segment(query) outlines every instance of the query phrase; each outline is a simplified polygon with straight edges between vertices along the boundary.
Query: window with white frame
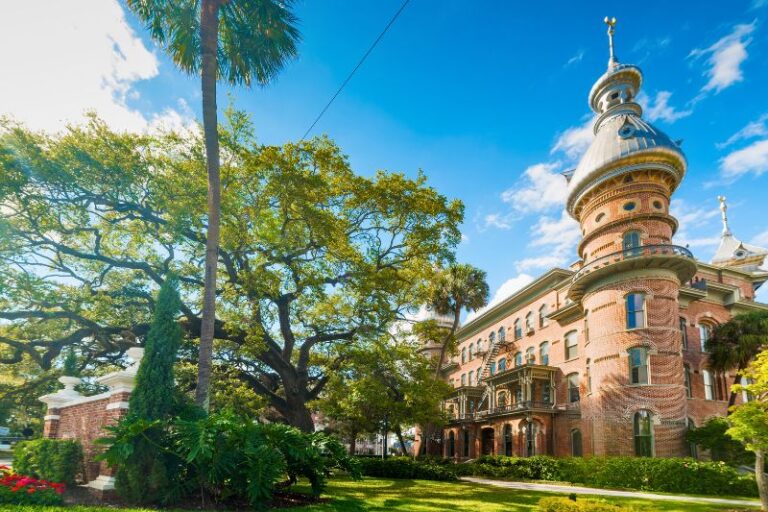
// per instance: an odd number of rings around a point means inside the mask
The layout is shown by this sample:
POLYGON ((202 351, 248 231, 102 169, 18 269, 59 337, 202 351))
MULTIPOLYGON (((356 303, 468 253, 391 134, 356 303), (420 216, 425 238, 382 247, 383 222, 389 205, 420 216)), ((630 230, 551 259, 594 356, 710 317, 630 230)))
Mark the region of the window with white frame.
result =
POLYGON ((520 339, 522 336, 522 328, 520 319, 516 319, 514 322, 514 335, 515 339, 520 339))
POLYGON ((523 357, 522 352, 516 352, 514 358, 516 368, 517 367, 522 365, 523 363, 523 357))
POLYGON ((530 347, 526 350, 526 354, 525 359, 526 364, 534 364, 535 362, 535 349, 534 347, 530 347))
POLYGON ((712 327, 707 324, 699 324, 698 327, 699 331, 700 343, 700 348, 702 352, 707 352, 706 346, 711 336, 712 331, 712 327))
POLYGON ((504 327, 500 327, 498 330, 498 339, 499 343, 505 342, 505 331, 504 327))
POLYGON ((466 355, 467 357, 467 352, 466 347, 463 347, 461 351, 461 362, 462 364, 466 363, 467 360, 466 355))
POLYGON ((714 400, 714 381, 712 373, 708 370, 704 369, 706 370, 702 370, 702 376, 704 385, 705 397, 706 400, 714 400))
POLYGON ((499 372, 505 371, 507 367, 507 362, 506 358, 500 358, 498 362, 498 368, 499 372))
POLYGON ((466 374, 462 374, 460 379, 461 383, 461 386, 466 386, 467 383, 466 378, 466 374))
POLYGON ((571 403, 579 402, 580 398, 579 381, 579 373, 572 373, 567 376, 568 401, 571 403))
POLYGON ((545 341, 545 342, 541 343, 539 347, 539 360, 541 365, 549 365, 549 342, 545 341))
POLYGON ((634 429, 635 455, 643 457, 652 457, 654 452, 653 447, 653 421, 651 412, 643 409, 634 414, 634 429))
POLYGON ((690 365, 686 363, 684 366, 684 383, 686 391, 686 398, 693 398, 692 389, 692 377, 690 365))
POLYGON ((530 312, 526 314, 525 318, 525 322, 526 332, 530 332, 534 330, 533 319, 533 312, 530 312))
POLYGON ((626 295, 625 299, 626 311, 626 325, 627 329, 641 328, 646 327, 645 302, 645 295, 641 293, 631 293, 626 295))
POLYGON ((475 356, 475 347, 474 343, 470 343, 469 348, 468 354, 469 360, 473 360, 475 356))
POLYGON ((649 371, 648 370, 648 350, 643 347, 634 347, 629 350, 630 382, 632 384, 648 384, 649 371))
POLYGON ((681 333, 681 338, 682 348, 687 350, 688 346, 687 320, 683 317, 679 317, 679 325, 681 333))
POLYGON ((546 327, 548 325, 548 321, 547 317, 548 313, 548 304, 544 304, 539 308, 538 312, 539 316, 539 327, 542 328, 546 327))
POLYGON ((565 350, 565 359, 568 360, 572 359, 578 356, 578 339, 576 331, 571 331, 565 335, 565 340, 564 344, 565 350))

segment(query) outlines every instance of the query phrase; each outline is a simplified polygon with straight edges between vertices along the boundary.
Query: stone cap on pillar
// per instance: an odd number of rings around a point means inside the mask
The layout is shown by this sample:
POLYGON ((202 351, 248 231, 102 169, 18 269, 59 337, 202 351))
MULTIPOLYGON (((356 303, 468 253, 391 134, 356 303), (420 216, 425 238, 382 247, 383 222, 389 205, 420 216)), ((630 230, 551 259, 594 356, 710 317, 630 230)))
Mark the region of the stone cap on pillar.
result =
POLYGON ((122 392, 130 392, 134 389, 136 375, 142 358, 144 353, 144 348, 137 347, 133 347, 126 352, 127 357, 132 360, 132 364, 123 370, 111 373, 98 378, 96 381, 110 388, 110 394, 122 392))

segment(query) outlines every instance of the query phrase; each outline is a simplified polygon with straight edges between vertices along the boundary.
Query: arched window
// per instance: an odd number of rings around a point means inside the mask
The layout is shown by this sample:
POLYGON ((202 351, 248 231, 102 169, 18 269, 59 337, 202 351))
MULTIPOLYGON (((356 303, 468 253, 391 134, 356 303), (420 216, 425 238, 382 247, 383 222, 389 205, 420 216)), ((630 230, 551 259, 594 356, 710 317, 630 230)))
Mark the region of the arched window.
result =
POLYGON ((626 307, 626 325, 627 329, 643 328, 646 326, 645 305, 645 296, 641 293, 631 293, 626 295, 625 299, 626 307))
POLYGON ((515 339, 520 339, 522 336, 522 330, 521 323, 520 319, 516 319, 514 322, 514 335, 515 339))
POLYGON ((714 400, 714 382, 712 374, 710 371, 705 369, 706 370, 702 370, 702 374, 704 386, 705 398, 707 400, 714 400))
POLYGON ((467 355, 466 347, 463 347, 461 351, 461 362, 462 364, 466 363, 467 359, 466 357, 467 355))
POLYGON ((498 407, 503 408, 507 406, 507 393, 505 392, 500 392, 497 398, 497 401, 498 407))
POLYGON ((469 457, 470 452, 470 448, 469 431, 467 430, 463 430, 463 456, 465 457, 469 457))
POLYGON ((530 333, 534 330, 533 319, 533 312, 528 312, 525 317, 525 323, 526 331, 530 333))
POLYGON ((572 456, 579 457, 583 456, 582 443, 582 435, 579 429, 573 429, 571 432, 571 442, 572 456))
POLYGON ((512 456, 513 437, 512 432, 512 427, 510 424, 506 424, 503 429, 504 443, 505 449, 504 447, 504 452, 506 456, 512 456))
POLYGON ((682 348, 687 350, 688 346, 687 320, 683 317, 679 317, 679 325, 681 333, 681 338, 682 348))
POLYGON ((650 412, 646 410, 640 410, 634 414, 634 429, 635 455, 643 457, 653 457, 653 429, 652 416, 650 412))
POLYGON ((534 347, 529 347, 526 351, 526 355, 525 360, 526 364, 535 364, 535 351, 534 347))
POLYGON ((448 456, 450 457, 454 457, 455 455, 455 435, 453 431, 450 431, 448 439, 448 456))
MULTIPOLYGON (((489 345, 489 349, 494 345, 496 341, 496 337, 495 332, 491 331, 488 336, 489 345)), ((480 350, 478 347, 478 351, 480 350)))
POLYGON ((474 343, 470 343, 469 347, 469 351, 468 354, 469 360, 473 360, 475 356, 475 347, 474 343))
POLYGON ((572 359, 578 356, 577 334, 576 331, 571 331, 565 335, 565 359, 568 360, 572 359))
POLYGON ((541 343, 539 349, 539 361, 541 365, 549 365, 549 342, 545 341, 545 342, 541 343))
POLYGON ((489 371, 491 375, 495 375, 496 371, 496 363, 495 361, 491 361, 489 364, 489 371))
POLYGON ((500 327, 498 330, 498 339, 499 343, 501 343, 505 342, 505 331, 504 327, 500 327))
POLYGON ((592 389, 591 366, 591 360, 588 358, 586 361, 585 371, 586 383, 586 388, 588 393, 592 393, 592 389))
MULTIPOLYGON (((478 355, 482 352, 483 342, 482 338, 481 338, 477 340, 476 345, 476 354, 478 354, 478 355)), ((492 340, 489 339, 489 342, 492 343, 492 340)))
POLYGON ((521 352, 517 352, 514 357, 515 365, 515 367, 518 367, 522 365, 523 363, 523 357, 521 352))
POLYGON ((548 321, 547 317, 548 313, 548 304, 544 304, 539 308, 538 312, 539 316, 539 327, 542 328, 546 327, 548 325, 548 321))
POLYGON ((579 373, 572 373, 567 376, 568 399, 569 403, 575 403, 579 402, 580 398, 579 381, 579 373))
POLYGON ((623 239, 622 243, 625 256, 636 256, 640 254, 640 250, 641 242, 640 232, 636 231, 629 231, 623 235, 623 239))
POLYGON ((648 350, 643 347, 634 347, 629 350, 630 382, 632 384, 648 384, 648 350))
POLYGON ((467 383, 466 374, 462 374, 460 379, 461 381, 461 386, 466 386, 467 383))
POLYGON ((706 345, 711 335, 712 331, 712 327, 707 324, 699 324, 698 329, 699 329, 700 345, 702 352, 707 352, 706 345))
POLYGON ((507 368, 507 362, 506 358, 500 358, 498 362, 498 366, 499 372, 502 372, 506 370, 507 368))
POLYGON ((692 398, 692 391, 691 370, 690 365, 686 363, 684 366, 684 383, 686 391, 686 398, 692 398))

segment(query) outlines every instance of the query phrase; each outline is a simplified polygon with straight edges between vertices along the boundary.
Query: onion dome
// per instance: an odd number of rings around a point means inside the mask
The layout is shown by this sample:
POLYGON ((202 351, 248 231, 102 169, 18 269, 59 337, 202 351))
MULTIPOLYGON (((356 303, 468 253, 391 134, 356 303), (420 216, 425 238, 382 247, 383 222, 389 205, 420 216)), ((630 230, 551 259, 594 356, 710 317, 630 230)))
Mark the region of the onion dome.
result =
POLYGON ((683 178, 686 168, 686 161, 679 145, 660 130, 642 118, 642 108, 635 100, 642 84, 643 74, 637 66, 619 63, 613 52, 613 34, 616 20, 607 18, 610 54, 607 71, 596 81, 589 94, 589 105, 597 116, 593 126, 595 137, 574 171, 566 174, 569 183, 568 188, 567 209, 570 215, 576 218, 581 200, 590 191, 607 180, 641 169, 653 168, 669 173, 673 178, 673 191, 683 178))

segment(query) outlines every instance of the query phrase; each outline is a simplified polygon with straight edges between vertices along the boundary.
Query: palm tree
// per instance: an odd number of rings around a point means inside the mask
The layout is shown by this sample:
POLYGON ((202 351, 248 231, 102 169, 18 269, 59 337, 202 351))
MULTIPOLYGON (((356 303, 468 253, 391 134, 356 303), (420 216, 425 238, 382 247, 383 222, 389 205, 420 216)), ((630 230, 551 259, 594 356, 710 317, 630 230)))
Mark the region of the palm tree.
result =
MULTIPOLYGON (((738 372, 743 371, 762 349, 768 348, 768 313, 762 312, 737 315, 727 322, 715 328, 705 347, 709 354, 709 367, 716 372, 726 372, 735 368, 738 372)), ((736 393, 731 391, 728 404, 729 408, 735 403, 736 393)), ((740 375, 734 377, 734 385, 739 383, 740 375)))
POLYGON ((198 405, 208 408, 215 321, 216 274, 217 269, 220 217, 220 171, 216 92, 216 79, 223 79, 233 85, 267 84, 297 52, 296 46, 300 36, 296 26, 297 20, 290 8, 293 0, 127 0, 128 5, 146 25, 152 37, 161 44, 179 68, 190 74, 201 74, 203 124, 208 182, 208 220, 206 242, 204 287, 196 395, 198 405))
POLYGON ((453 316, 453 323, 443 338, 434 376, 439 377, 448 348, 455 339, 455 335, 460 323, 461 310, 473 311, 487 305, 489 290, 485 272, 468 264, 453 264, 446 269, 440 271, 437 276, 429 291, 429 306, 439 314, 453 316))

